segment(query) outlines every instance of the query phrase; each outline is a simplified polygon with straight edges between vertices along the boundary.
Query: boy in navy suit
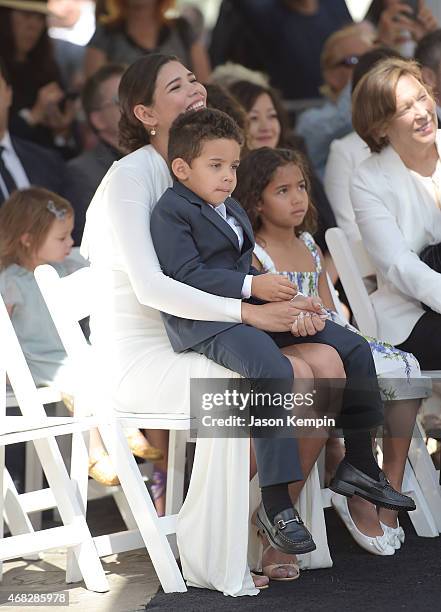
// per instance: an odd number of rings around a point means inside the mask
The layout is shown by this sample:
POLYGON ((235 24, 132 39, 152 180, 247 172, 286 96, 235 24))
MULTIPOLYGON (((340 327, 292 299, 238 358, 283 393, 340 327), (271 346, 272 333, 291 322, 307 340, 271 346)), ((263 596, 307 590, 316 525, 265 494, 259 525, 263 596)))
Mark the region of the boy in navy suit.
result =
MULTIPOLYGON (((243 138, 240 130, 232 119, 220 111, 205 109, 185 113, 176 119, 170 130, 168 154, 169 162, 175 181, 159 200, 151 215, 151 232, 154 246, 164 273, 174 279, 213 294, 241 299, 256 298, 261 301, 289 300, 296 296, 296 288, 288 279, 276 274, 258 274, 250 268, 255 239, 248 217, 237 201, 230 197, 236 186, 236 175, 243 138)), ((193 350, 253 381, 255 391, 266 393, 290 393, 293 387, 294 374, 291 362, 278 348, 306 341, 287 332, 271 333, 243 324, 188 320, 162 313, 170 341, 175 351, 193 350)), ((272 546, 287 553, 305 553, 316 548, 312 538, 292 506, 288 491, 288 483, 303 479, 298 453, 297 440, 293 437, 263 438, 252 429, 263 503, 258 509, 257 522, 265 531, 272 546)), ((381 405, 374 364, 369 346, 362 338, 329 321, 324 325, 318 314, 312 314, 317 333, 305 340, 334 346, 342 359, 348 379, 359 377, 371 380, 371 394, 344 395, 342 414, 364 410, 371 426, 377 424, 381 418, 381 405)), ((353 492, 379 504, 390 503, 379 480, 380 471, 373 456, 369 432, 350 436, 345 432, 346 458, 339 468, 338 480, 341 491, 351 485, 353 492), (382 487, 382 495, 371 492, 382 487)), ((406 497, 394 491, 391 495, 398 505, 397 496, 406 497)), ((276 407, 272 406, 272 416, 278 416, 276 407)))

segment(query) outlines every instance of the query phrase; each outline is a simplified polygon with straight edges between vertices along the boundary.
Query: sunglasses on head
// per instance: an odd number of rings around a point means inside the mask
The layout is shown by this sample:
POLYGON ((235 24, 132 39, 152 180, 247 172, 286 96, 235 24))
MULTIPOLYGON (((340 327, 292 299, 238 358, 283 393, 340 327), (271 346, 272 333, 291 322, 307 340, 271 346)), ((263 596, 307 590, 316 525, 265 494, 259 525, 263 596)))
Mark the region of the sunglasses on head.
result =
POLYGON ((343 58, 334 64, 333 67, 343 66, 346 67, 352 67, 356 66, 359 62, 359 56, 355 55, 351 55, 343 58))

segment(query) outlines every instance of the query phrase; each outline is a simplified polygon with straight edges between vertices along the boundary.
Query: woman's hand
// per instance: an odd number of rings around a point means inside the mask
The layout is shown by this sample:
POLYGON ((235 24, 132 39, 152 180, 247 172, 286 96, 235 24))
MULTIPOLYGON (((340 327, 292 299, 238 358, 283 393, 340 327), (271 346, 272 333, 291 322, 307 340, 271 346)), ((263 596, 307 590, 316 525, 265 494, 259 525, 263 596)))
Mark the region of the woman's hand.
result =
POLYGON ((308 297, 302 294, 303 293, 299 293, 291 300, 294 304, 300 311, 304 311, 316 314, 324 317, 322 318, 327 318, 327 312, 323 305, 321 299, 317 297, 308 297))
POLYGON ((63 92, 59 85, 55 82, 51 82, 38 89, 37 99, 34 105, 30 111, 30 118, 33 124, 43 124, 46 122, 52 108, 60 103, 64 96, 63 92))
POLYGON ((408 30, 409 32, 412 25, 412 9, 409 5, 398 2, 391 3, 388 8, 382 11, 378 24, 378 40, 386 46, 394 47, 398 45, 402 42, 403 35, 403 31, 408 30))
POLYGON ((325 326, 325 322, 328 317, 328 314, 319 298, 309 298, 299 293, 292 301, 295 306, 301 311, 299 313, 295 318, 290 330, 294 337, 305 337, 314 335, 318 332, 323 330, 325 326))
POLYGON ((242 304, 242 322, 263 330, 271 332, 282 332, 291 331, 293 325, 296 321, 301 312, 309 312, 311 316, 303 316, 297 324, 299 335, 313 335, 324 328, 326 315, 325 315, 320 301, 312 298, 307 298, 303 296, 299 296, 292 300, 287 300, 280 302, 275 302, 262 305, 255 305, 244 302, 242 304))
POLYGON ((53 105, 45 121, 45 125, 51 129, 55 135, 67 136, 70 132, 71 126, 77 113, 77 101, 73 100, 67 100, 62 111, 58 105, 53 105))
POLYGON ((297 316, 291 327, 291 332, 294 337, 305 337, 313 335, 325 328, 325 320, 319 315, 308 312, 301 311, 297 316))
POLYGON ((419 10, 417 15, 417 19, 413 21, 410 31, 414 39, 418 41, 422 38, 427 34, 435 30, 439 27, 438 21, 429 8, 425 4, 424 0, 420 0, 419 5, 419 10))
POLYGON ((420 0, 418 13, 415 20, 412 16, 412 9, 409 5, 402 3, 397 0, 381 13, 380 19, 378 25, 378 39, 387 46, 395 47, 403 41, 403 31, 409 31, 413 38, 418 41, 427 33, 438 28, 438 24, 437 20, 426 5, 424 0, 420 0))

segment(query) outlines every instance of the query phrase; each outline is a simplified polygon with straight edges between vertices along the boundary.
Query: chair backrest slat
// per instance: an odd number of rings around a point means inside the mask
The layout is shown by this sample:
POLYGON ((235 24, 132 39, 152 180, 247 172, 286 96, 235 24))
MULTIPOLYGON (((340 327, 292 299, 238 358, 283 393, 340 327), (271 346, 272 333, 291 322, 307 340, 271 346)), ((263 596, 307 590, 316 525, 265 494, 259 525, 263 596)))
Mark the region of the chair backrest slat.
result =
POLYGON ((103 386, 98 383, 100 368, 95 359, 94 351, 85 338, 80 326, 79 321, 90 314, 94 290, 93 273, 89 267, 82 268, 65 277, 60 278, 56 270, 51 265, 41 265, 36 268, 34 275, 69 359, 69 364, 75 389, 75 414, 81 415, 95 413, 99 403, 97 399, 98 389, 103 386))
POLYGON ((46 418, 46 413, 42 404, 39 398, 37 389, 17 337, 11 321, 5 303, 0 295, 0 333, 1 343, 0 347, 2 367, 5 368, 17 402, 23 416, 33 419, 46 418))
POLYGON ((90 314, 92 296, 94 289, 91 271, 88 267, 82 268, 67 276, 59 278, 62 289, 63 300, 68 308, 71 316, 78 321, 82 320, 90 314))
POLYGON ((369 295, 362 279, 375 274, 375 269, 366 252, 361 241, 349 244, 343 231, 339 228, 331 228, 326 231, 326 242, 336 267, 358 327, 362 333, 376 337, 378 327, 376 318, 369 295))

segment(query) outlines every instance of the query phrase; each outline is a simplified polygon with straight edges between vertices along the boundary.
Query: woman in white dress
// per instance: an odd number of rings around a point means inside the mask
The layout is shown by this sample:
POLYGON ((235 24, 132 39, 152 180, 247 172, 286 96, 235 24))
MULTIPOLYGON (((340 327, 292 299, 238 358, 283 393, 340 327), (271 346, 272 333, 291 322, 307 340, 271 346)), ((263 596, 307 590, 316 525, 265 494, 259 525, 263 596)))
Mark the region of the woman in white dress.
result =
MULTIPOLYGON (((118 410, 136 412, 189 413, 190 378, 225 378, 238 376, 195 352, 173 353, 162 322, 160 311, 191 319, 244 322, 269 331, 287 331, 295 321, 302 336, 313 334, 323 323, 317 316, 297 318, 301 310, 313 311, 321 307, 310 299, 298 297, 295 303, 287 301, 256 306, 204 293, 166 277, 162 273, 152 244, 149 227, 151 210, 171 182, 166 160, 169 125, 181 112, 205 106, 205 90, 188 70, 173 57, 152 55, 138 60, 140 89, 139 103, 132 104, 133 96, 120 94, 122 115, 120 129, 122 143, 133 152, 114 164, 103 179, 88 210, 82 252, 88 257, 100 280, 99 301, 91 318, 92 339, 109 373, 112 394, 118 410)), ((190 488, 178 522, 178 540, 183 571, 188 584, 217 589, 229 595, 257 594, 247 565, 249 493, 247 486, 239 489, 231 487, 239 472, 243 483, 249 476, 249 440, 205 439, 198 441, 190 488), (229 502, 233 498, 235 502, 234 514, 229 502)), ((309 527, 314 531, 317 550, 310 555, 309 566, 327 566, 331 564, 323 528, 323 518, 317 477, 314 471, 311 488, 318 497, 314 504, 305 486, 309 527)), ((325 356, 322 377, 337 375, 331 356, 333 349, 316 345, 313 350, 325 356)), ((309 366, 298 360, 296 367, 309 366)))

